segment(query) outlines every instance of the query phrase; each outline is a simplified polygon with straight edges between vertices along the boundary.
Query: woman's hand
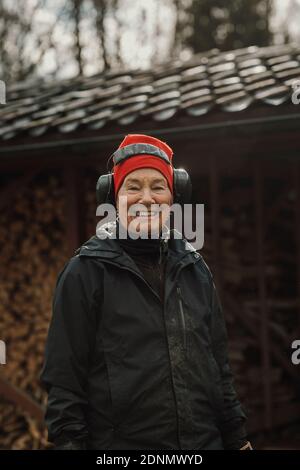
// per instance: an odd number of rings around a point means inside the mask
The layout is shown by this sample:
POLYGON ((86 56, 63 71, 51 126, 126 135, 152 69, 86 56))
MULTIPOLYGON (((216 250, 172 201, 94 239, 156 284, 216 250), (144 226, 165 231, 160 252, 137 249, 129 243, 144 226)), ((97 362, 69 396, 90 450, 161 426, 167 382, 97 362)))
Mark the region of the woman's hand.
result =
POLYGON ((238 450, 253 450, 253 449, 250 442, 248 440, 247 443, 238 450))

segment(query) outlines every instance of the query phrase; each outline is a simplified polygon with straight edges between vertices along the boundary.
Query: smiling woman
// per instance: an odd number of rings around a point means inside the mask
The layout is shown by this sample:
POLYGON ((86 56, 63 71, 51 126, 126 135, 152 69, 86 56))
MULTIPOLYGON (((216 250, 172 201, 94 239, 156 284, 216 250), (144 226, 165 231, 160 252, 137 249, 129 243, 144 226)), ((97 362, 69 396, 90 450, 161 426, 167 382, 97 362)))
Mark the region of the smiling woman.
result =
POLYGON ((59 448, 118 449, 246 449, 247 440, 244 425, 246 416, 235 392, 232 373, 228 361, 226 326, 212 275, 204 260, 179 232, 168 230, 166 239, 163 232, 171 201, 187 202, 189 175, 172 166, 172 150, 167 144, 151 136, 139 135, 127 135, 115 153, 113 174, 103 175, 96 192, 108 198, 110 191, 114 191, 114 199, 120 218, 101 227, 105 237, 100 236, 100 231, 78 249, 59 275, 53 303, 53 316, 48 335, 44 365, 41 378, 49 393, 46 417, 50 438, 59 448), (149 234, 155 226, 160 234, 158 238, 119 239, 118 233, 119 226, 137 223, 141 231, 149 234), (164 206, 164 210, 158 211, 156 205, 164 206))
MULTIPOLYGON (((124 158, 124 161, 114 166, 114 185, 116 205, 121 225, 128 230, 129 234, 138 232, 144 237, 158 238, 165 223, 170 213, 169 208, 173 201, 173 169, 171 164, 173 153, 172 149, 165 143, 153 137, 147 136, 142 136, 143 142, 149 145, 149 150, 155 153, 146 155, 147 149, 142 153, 132 158, 124 158)), ((127 135, 121 143, 117 152, 121 152, 124 147, 139 145, 141 141, 141 137, 138 133, 131 135, 127 135)))

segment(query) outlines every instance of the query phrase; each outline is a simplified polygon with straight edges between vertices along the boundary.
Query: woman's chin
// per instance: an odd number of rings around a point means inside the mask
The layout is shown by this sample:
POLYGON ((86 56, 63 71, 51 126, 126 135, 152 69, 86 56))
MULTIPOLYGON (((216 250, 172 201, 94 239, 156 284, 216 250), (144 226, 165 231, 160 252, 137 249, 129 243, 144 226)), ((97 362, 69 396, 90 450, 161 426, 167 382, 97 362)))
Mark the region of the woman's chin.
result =
POLYGON ((137 230, 136 228, 137 233, 146 234, 147 234, 149 238, 157 238, 159 234, 160 230, 160 228, 159 223, 154 223, 150 221, 141 221, 137 226, 137 230))
MULTIPOLYGON (((127 219, 127 223, 125 225, 127 228, 129 234, 132 234, 132 238, 139 238, 140 235, 146 238, 158 238, 161 232, 162 222, 162 217, 145 217, 143 218, 138 216, 136 217, 131 217, 127 219)), ((124 225, 121 218, 120 223, 124 225)))

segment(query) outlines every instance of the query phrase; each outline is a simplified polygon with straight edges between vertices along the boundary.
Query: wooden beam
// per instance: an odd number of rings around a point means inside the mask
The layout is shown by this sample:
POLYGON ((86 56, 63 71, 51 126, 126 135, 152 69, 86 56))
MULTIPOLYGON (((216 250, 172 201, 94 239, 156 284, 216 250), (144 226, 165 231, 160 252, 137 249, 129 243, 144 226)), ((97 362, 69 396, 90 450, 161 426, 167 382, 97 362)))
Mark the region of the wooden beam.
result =
POLYGON ((21 390, 2 377, 0 375, 0 396, 11 402, 20 408, 22 411, 27 412, 40 423, 44 423, 44 415, 45 411, 44 407, 32 398, 25 392, 21 390))

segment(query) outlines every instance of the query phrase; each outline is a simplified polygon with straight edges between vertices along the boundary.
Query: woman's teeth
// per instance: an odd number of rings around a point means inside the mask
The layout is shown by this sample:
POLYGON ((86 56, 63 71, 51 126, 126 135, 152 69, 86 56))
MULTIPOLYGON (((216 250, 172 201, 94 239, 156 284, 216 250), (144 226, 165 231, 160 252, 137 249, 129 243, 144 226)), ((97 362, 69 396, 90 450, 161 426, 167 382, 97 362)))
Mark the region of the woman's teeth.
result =
POLYGON ((158 212, 138 212, 137 216, 142 217, 150 217, 148 216, 152 217, 158 214, 156 213, 158 212))

